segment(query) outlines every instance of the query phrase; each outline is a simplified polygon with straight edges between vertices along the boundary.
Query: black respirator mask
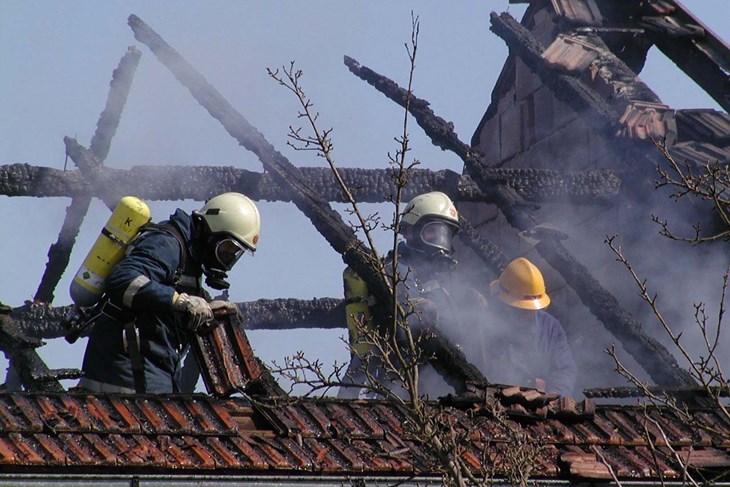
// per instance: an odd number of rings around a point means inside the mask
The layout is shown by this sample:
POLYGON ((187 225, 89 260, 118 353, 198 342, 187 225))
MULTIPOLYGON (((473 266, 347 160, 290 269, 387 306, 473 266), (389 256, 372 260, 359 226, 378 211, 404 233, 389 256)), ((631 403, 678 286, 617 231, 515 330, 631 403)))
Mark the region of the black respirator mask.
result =
POLYGON ((203 271, 206 277, 206 285, 214 289, 222 290, 230 288, 230 284, 227 280, 227 274, 247 250, 238 240, 227 235, 213 235, 207 239, 203 256, 202 257, 203 271))
POLYGON ((451 224, 441 220, 432 220, 415 229, 416 233, 409 238, 407 242, 408 247, 419 253, 436 270, 447 270, 452 268, 457 263, 453 256, 453 237, 458 228, 451 224))

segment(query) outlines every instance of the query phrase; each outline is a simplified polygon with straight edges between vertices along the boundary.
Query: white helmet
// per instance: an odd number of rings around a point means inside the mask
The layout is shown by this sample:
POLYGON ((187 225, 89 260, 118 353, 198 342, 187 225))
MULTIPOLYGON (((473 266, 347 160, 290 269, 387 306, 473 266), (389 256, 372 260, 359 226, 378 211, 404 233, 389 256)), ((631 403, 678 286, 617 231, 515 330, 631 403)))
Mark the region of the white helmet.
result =
POLYGON ((407 204, 402 217, 402 230, 410 230, 406 233, 406 244, 413 249, 430 254, 434 252, 449 255, 453 252, 452 238, 460 229, 458 213, 451 199, 442 192, 435 191, 416 196, 407 204))
POLYGON ((211 234, 215 236, 223 234, 231 236, 241 242, 246 248, 252 252, 256 250, 259 238, 261 224, 259 211, 251 199, 239 193, 229 192, 214 197, 208 200, 202 208, 194 213, 205 221, 211 234))
POLYGON ((459 220, 458 213, 451 199, 444 193, 438 191, 434 191, 416 196, 407 205, 403 213, 402 223, 415 226, 423 217, 429 217, 440 218, 452 223, 459 229, 459 220))

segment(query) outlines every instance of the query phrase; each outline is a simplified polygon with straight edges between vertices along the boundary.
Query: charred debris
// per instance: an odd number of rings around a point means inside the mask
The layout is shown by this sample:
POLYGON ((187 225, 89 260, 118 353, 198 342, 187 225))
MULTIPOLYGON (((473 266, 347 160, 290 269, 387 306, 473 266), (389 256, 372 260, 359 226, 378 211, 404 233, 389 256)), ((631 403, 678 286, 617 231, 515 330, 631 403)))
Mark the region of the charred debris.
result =
MULTIPOLYGON (((507 14, 491 14, 492 30, 508 44, 511 53, 492 95, 492 102, 469 145, 459 140, 451 124, 434 114, 426 100, 412 96, 409 111, 435 145, 458 155, 464 162, 465 172, 415 170, 403 197, 438 189, 468 208, 494 207, 516 234, 531 241, 532 250, 549 265, 610 335, 617 339, 661 390, 680 389, 685 398, 697 383, 673 356, 567 246, 573 236, 553 229, 551 213, 543 209, 566 203, 599 212, 630 202, 641 205, 661 157, 650 139, 663 139, 676 156, 700 162, 707 153, 724 162, 730 158, 727 135, 730 124, 727 114, 713 111, 670 110, 637 76, 650 46, 657 46, 699 83, 726 110, 730 104, 730 56, 726 45, 674 1, 622 2, 620 6, 598 0, 531 1, 522 24, 507 14), (534 110, 540 96, 550 98, 558 119, 558 105, 611 147, 600 164, 586 151, 583 160, 553 161, 544 144, 567 127, 542 128, 534 110), (509 108, 503 100, 516 92, 528 101, 517 107, 522 115, 518 142, 504 136, 509 108)), ((50 371, 35 351, 43 339, 63 337, 66 308, 50 305, 92 197, 101 198, 108 207, 127 192, 148 200, 205 199, 220 191, 241 191, 256 200, 293 202, 310 220, 317 231, 362 276, 383 304, 392 300, 385 283, 372 266, 373 257, 329 203, 344 200, 328 169, 296 166, 274 148, 204 77, 142 20, 132 14, 128 22, 136 38, 156 56, 240 145, 258 156, 266 172, 255 172, 240 168, 205 166, 176 168, 174 181, 169 167, 135 167, 126 171, 103 166, 142 53, 131 46, 113 73, 108 98, 89 148, 67 136, 66 152, 79 170, 64 171, 27 164, 0 165, 0 194, 8 196, 63 197, 71 198, 57 241, 49 247, 47 264, 32 303, 0 310, 0 347, 9 358, 22 386, 29 391, 62 392, 59 380, 76 375, 73 370, 50 371), (202 179, 218 181, 214 188, 199 184, 202 179)), ((343 304, 339 299, 324 298, 307 301, 284 299, 239 303, 245 322, 239 323, 245 348, 245 329, 336 328, 345 326, 343 304)), ((497 275, 515 253, 505 243, 491 240, 478 210, 464 211, 461 242, 490 275, 497 275)), ((429 342, 436 369, 463 395, 473 383, 490 383, 447 338, 439 337, 429 342)), ((341 173, 359 202, 380 202, 394 189, 391 170, 344 168, 341 173)), ((405 107, 406 91, 390 79, 346 56, 346 68, 395 102, 405 107)), ((571 323, 571 301, 556 302, 555 313, 566 325, 571 323)), ((606 387, 604 396, 629 395, 633 393, 606 387)), ((268 381, 261 393, 281 393, 268 381)), ((251 364, 249 374, 263 373, 251 364)), ((592 389, 591 396, 601 395, 601 389, 592 389)), ((568 334, 580 332, 565 326, 568 334)))

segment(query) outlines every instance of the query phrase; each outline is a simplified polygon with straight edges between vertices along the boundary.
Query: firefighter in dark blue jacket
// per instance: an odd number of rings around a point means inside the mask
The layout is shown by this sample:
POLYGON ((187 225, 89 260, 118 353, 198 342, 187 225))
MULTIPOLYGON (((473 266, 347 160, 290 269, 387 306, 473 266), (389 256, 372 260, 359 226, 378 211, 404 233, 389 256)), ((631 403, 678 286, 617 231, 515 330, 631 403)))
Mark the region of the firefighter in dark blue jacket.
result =
POLYGON ((577 369, 564 329, 557 319, 545 311, 551 301, 546 291, 545 281, 539 269, 526 258, 520 257, 509 263, 498 279, 491 283, 491 292, 496 299, 490 309, 491 319, 487 328, 491 359, 487 364, 487 377, 508 383, 524 385, 563 395, 572 395, 576 383, 577 369))
POLYGON ((126 256, 116 265, 106 281, 101 311, 95 318, 82 366, 84 374, 78 387, 92 392, 151 393, 171 393, 179 391, 180 362, 188 347, 187 333, 205 333, 213 323, 213 309, 236 306, 224 301, 209 301, 201 282, 204 275, 209 288, 228 289, 227 273, 245 252, 255 252, 259 238, 260 217, 257 207, 250 199, 240 193, 224 193, 211 199, 199 210, 190 215, 179 209, 165 222, 144 227, 126 256))

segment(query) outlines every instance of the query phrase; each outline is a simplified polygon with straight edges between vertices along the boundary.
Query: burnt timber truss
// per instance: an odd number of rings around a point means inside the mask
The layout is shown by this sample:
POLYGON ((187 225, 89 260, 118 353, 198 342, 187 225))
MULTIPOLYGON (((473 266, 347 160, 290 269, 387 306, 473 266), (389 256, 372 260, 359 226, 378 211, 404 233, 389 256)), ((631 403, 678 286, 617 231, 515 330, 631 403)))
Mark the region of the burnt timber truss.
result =
MULTIPOLYGON (((329 205, 329 201, 343 201, 328 172, 318 168, 297 168, 273 148, 196 70, 134 14, 128 21, 135 34, 239 143, 259 156, 267 172, 258 173, 232 167, 187 167, 171 186, 167 167, 137 167, 125 172, 102 166, 118 123, 141 53, 131 47, 114 72, 107 104, 88 150, 73 139, 65 138, 67 152, 80 171, 66 172, 25 164, 0 165, 0 195, 73 198, 57 242, 50 247, 47 267, 35 297, 36 302, 0 315, 5 333, 0 336, 0 346, 6 351, 21 347, 24 353, 11 356, 25 387, 31 390, 57 390, 53 371, 49 371, 34 351, 38 338, 60 337, 63 308, 50 308, 55 288, 68 263, 68 258, 91 197, 101 197, 108 206, 126 190, 137 171, 155 174, 146 187, 135 186, 135 193, 146 199, 205 199, 222 190, 238 190, 258 200, 293 201, 328 241, 386 303, 388 299, 387 285, 379 279, 369 263, 373 258, 329 205), (212 189, 195 184, 201 175, 214 176, 222 183, 212 189)), ((458 201, 483 201, 497 204, 514 227, 537 235, 537 248, 581 296, 586 305, 623 344, 634 357, 660 387, 688 387, 695 383, 663 346, 641 331, 641 326, 560 243, 562 235, 544 231, 533 213, 538 203, 565 201, 580 204, 611 205, 626 187, 621 180, 635 176, 608 171, 561 171, 495 168, 487 165, 478 151, 459 141, 449 124, 435 115, 424 100, 414 98, 410 108, 419 124, 439 147, 456 152, 464 161, 468 176, 446 171, 417 171, 405 197, 437 188, 458 201)), ((621 128, 619 105, 610 105, 576 74, 543 62, 544 47, 510 16, 492 14, 492 28, 554 91, 565 94, 565 100, 596 112, 596 130, 610 132, 621 128)), ((274 329, 310 325, 342 327, 340 301, 323 299, 312 301, 280 300, 239 304, 251 314, 250 328, 274 329), (257 321, 257 310, 265 317, 257 321)), ((704 53, 705 59, 679 64, 690 74, 709 58, 717 69, 703 87, 727 110, 727 48, 711 33, 678 46, 657 35, 668 28, 648 18, 644 20, 657 46, 668 53, 691 50, 704 53)), ((358 186, 355 196, 361 201, 382 201, 393 189, 388 170, 344 169, 345 180, 358 186)), ((445 339, 436 343, 434 353, 458 357, 440 370, 459 391, 464 391, 466 382, 486 380, 445 339)), ((478 235, 465 220, 461 238, 495 274, 508 262, 502 249, 478 235)), ((402 105, 405 91, 388 79, 348 58, 344 60, 350 70, 402 105)), ((622 142, 627 153, 655 164, 657 156, 627 140, 622 142)), ((584 34, 588 41, 605 48, 602 40, 594 33, 584 34)), ((625 70, 622 60, 608 58, 613 70, 625 70)), ((651 93, 635 85, 640 99, 651 93)), ((56 378, 66 377, 68 371, 58 371, 56 378)))

